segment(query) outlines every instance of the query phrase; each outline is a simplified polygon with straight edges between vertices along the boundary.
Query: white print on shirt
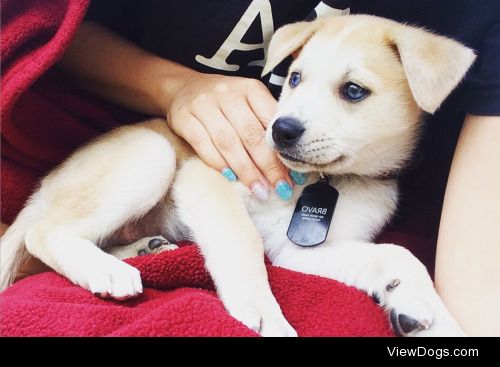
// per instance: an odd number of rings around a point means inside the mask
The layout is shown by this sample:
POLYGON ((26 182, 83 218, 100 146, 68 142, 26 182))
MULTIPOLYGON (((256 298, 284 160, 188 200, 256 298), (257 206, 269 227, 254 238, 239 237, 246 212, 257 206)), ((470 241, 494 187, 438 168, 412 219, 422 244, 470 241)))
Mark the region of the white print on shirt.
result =
MULTIPOLYGON (((258 49, 262 49, 266 52, 267 46, 274 31, 274 25, 270 0, 253 0, 231 33, 218 50, 211 58, 207 58, 201 55, 196 55, 196 61, 206 66, 216 69, 227 71, 235 71, 239 70, 240 66, 235 64, 228 64, 226 60, 234 50, 246 51, 250 51, 258 49), (241 41, 255 20, 259 15, 261 20, 263 41, 262 43, 252 44, 242 43, 241 41)), ((263 60, 254 60, 247 65, 251 66, 258 66, 263 67, 266 54, 263 60)))
POLYGON ((318 17, 328 15, 335 15, 339 16, 344 15, 349 15, 350 11, 350 8, 342 9, 337 9, 330 6, 321 1, 316 7, 314 10, 316 13, 318 17))
MULTIPOLYGON (((240 66, 236 64, 228 64, 227 59, 234 50, 245 51, 251 51, 259 49, 263 49, 264 53, 264 59, 251 61, 247 66, 254 66, 263 67, 267 53, 267 47, 272 35, 275 31, 270 0, 253 0, 243 15, 227 38, 222 44, 215 54, 210 59, 199 54, 195 56, 195 60, 199 63, 215 69, 234 72, 239 70, 240 66), (248 44, 241 41, 252 25, 257 17, 260 17, 263 43, 248 44)), ((333 8, 321 1, 314 10, 318 16, 331 15, 344 15, 349 14, 350 8, 342 10, 333 8)), ((270 81, 272 84, 283 85, 285 77, 272 74, 270 81)))

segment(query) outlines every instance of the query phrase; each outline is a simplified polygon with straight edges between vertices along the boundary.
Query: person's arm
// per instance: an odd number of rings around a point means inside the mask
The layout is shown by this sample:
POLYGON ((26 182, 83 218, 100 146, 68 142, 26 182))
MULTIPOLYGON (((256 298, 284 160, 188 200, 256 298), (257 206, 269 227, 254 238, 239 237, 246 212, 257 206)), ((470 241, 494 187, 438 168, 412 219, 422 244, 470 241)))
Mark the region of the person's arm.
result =
POLYGON ((148 114, 167 117, 168 123, 174 131, 188 142, 208 165, 220 171, 227 167, 233 169, 240 180, 262 198, 269 186, 284 180, 291 184, 288 173, 265 142, 265 129, 274 112, 277 103, 265 86, 259 80, 200 73, 171 61, 162 58, 142 49, 96 22, 84 22, 59 64, 61 69, 85 89, 123 106, 148 114))
POLYGON ((95 22, 84 22, 80 27, 74 39, 59 62, 59 67, 83 88, 125 107, 144 113, 154 115, 164 115, 165 111, 175 94, 189 78, 196 75, 191 69, 170 61, 161 58, 144 50, 95 22))
POLYGON ((500 336, 500 156, 500 117, 470 116, 466 118, 456 149, 448 181, 441 220, 437 249, 436 267, 435 272, 437 289, 450 311, 468 334, 472 336, 500 336))

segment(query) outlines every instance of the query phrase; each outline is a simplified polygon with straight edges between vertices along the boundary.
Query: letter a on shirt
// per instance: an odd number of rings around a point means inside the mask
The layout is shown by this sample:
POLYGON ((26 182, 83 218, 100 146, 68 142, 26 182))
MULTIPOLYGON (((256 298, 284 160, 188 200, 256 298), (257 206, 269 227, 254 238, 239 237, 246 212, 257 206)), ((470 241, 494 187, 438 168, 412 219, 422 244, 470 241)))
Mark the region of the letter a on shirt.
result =
POLYGON ((197 62, 209 67, 220 70, 229 71, 238 71, 241 66, 234 64, 228 64, 227 59, 233 51, 237 50, 244 51, 249 51, 259 49, 264 49, 264 59, 252 61, 248 66, 258 66, 262 67, 264 63, 267 46, 274 31, 274 25, 271 5, 269 0, 253 0, 241 18, 227 38, 213 56, 209 58, 197 54, 195 58, 197 62), (250 44, 241 41, 257 17, 260 17, 262 29, 263 43, 250 44))

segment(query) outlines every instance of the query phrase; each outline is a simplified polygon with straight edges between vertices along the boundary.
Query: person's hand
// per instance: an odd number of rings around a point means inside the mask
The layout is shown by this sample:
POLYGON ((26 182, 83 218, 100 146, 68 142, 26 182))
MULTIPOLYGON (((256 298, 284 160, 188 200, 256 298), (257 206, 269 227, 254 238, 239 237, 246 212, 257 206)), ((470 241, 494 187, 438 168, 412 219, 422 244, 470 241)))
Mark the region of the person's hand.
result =
POLYGON ((258 199, 265 200, 269 197, 270 186, 272 186, 281 199, 288 200, 292 195, 292 182, 286 168, 278 159, 276 155, 265 142, 265 129, 273 116, 277 103, 265 86, 258 80, 200 73, 194 72, 173 95, 169 106, 165 106, 168 124, 180 136, 189 143, 205 163, 220 172, 230 181, 238 179, 247 186, 258 199))
POLYGON ((80 27, 75 38, 58 66, 83 88, 122 106, 147 114, 166 116, 170 127, 193 147, 205 163, 221 172, 229 179, 239 179, 250 188, 256 197, 264 200, 269 196, 270 186, 274 186, 282 198, 287 199, 292 195, 291 183, 288 173, 265 142, 265 128, 274 112, 277 103, 261 82, 251 79, 203 74, 172 61, 160 57, 141 48, 95 22, 84 22, 80 27))

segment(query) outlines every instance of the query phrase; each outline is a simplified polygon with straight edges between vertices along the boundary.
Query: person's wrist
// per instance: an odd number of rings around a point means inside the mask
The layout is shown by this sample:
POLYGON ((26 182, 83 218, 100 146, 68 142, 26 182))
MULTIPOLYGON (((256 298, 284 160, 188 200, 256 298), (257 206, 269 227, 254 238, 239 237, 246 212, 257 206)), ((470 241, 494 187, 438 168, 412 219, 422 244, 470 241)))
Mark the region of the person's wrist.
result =
POLYGON ((167 116, 171 108, 173 102, 183 88, 194 78, 201 73, 194 70, 186 68, 182 68, 182 70, 178 70, 178 72, 172 73, 171 71, 160 76, 158 79, 157 87, 154 93, 155 104, 163 116, 167 116))

